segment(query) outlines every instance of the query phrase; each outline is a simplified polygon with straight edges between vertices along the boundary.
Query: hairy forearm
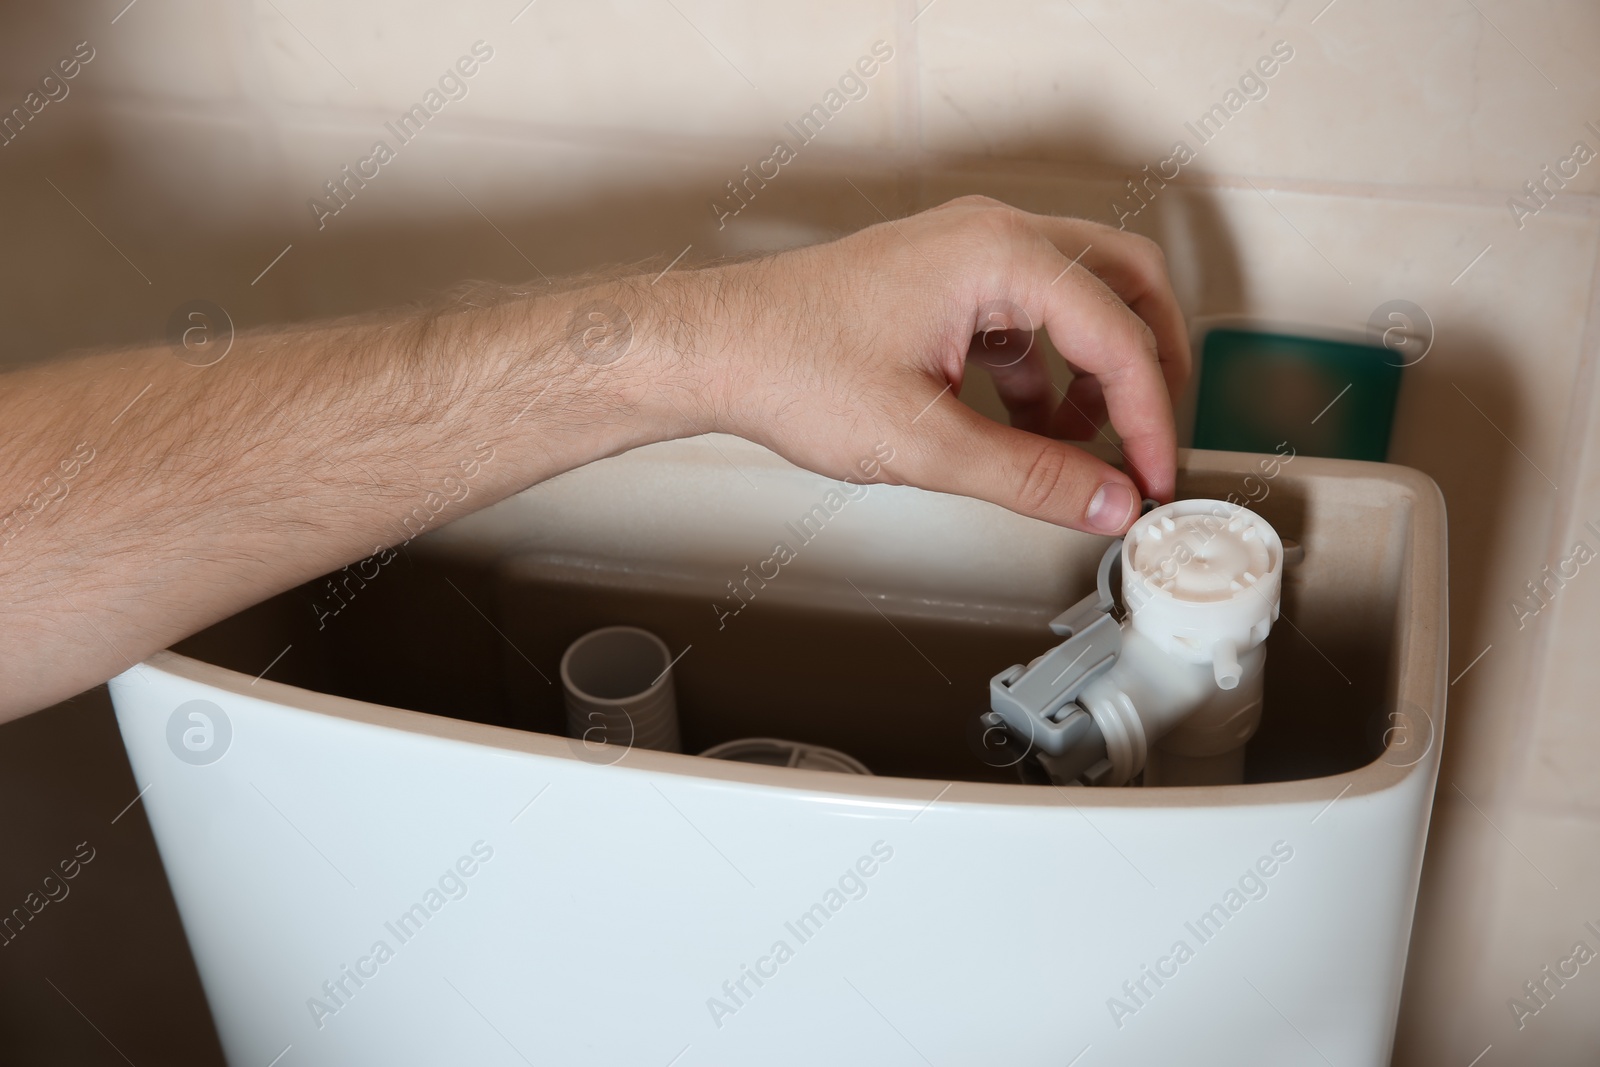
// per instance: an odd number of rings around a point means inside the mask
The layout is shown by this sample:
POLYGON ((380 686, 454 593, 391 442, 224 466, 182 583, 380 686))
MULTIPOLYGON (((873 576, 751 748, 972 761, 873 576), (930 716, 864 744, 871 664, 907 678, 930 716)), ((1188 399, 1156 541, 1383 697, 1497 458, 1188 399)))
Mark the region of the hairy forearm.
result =
POLYGON ((1177 462, 1170 398, 1181 394, 1189 369, 1187 334, 1158 248, 1143 238, 1092 223, 1028 214, 978 196, 828 242, 740 263, 513 292, 470 293, 444 308, 240 335, 222 360, 190 367, 167 345, 61 361, 0 379, 0 532, 0 718, 13 717, 78 692, 245 606, 393 545, 557 473, 643 443, 714 430, 739 434, 825 476, 854 476, 860 456, 892 449, 877 478, 976 497, 1048 522, 1111 536, 1129 527, 1141 497, 1171 498, 1177 462), (971 360, 990 369, 1013 426, 992 422, 956 400, 971 360), (1107 416, 1120 434, 1124 472, 1060 440, 1097 435, 1107 416), (1047 334, 1075 375, 1063 397, 1034 334, 1047 334), (1020 345, 997 362, 990 331, 1020 345))
POLYGON ((481 305, 471 296, 446 308, 395 312, 323 325, 243 333, 214 366, 192 367, 163 345, 65 360, 1 378, 0 423, 8 440, 0 455, 0 652, 0 718, 14 717, 80 691, 245 606, 413 536, 426 515, 429 529, 572 467, 672 433, 671 421, 696 402, 675 378, 681 357, 672 290, 628 279, 481 305), (626 308, 632 336, 624 356, 583 346, 584 311, 598 304, 626 308))

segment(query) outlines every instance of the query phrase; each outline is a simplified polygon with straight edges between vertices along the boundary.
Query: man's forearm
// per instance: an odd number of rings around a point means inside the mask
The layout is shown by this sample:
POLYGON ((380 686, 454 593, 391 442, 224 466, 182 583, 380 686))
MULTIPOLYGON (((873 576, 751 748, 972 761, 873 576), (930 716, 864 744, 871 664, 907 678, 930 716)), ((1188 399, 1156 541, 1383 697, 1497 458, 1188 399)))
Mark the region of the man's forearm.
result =
POLYGON ((814 471, 840 478, 878 441, 896 452, 879 479, 974 496, 1038 519, 1106 535, 1126 530, 1142 496, 1170 499, 1177 467, 1171 401, 1189 372, 1188 338, 1158 249, 1146 239, 1091 223, 1029 214, 981 197, 969 197, 824 244, 739 263, 487 300, 468 296, 443 309, 242 335, 222 360, 191 367, 164 345, 67 361, 0 378, 0 537, 0 718, 13 717, 78 692, 234 611, 568 469, 649 441, 715 430, 745 436, 814 471), (957 400, 971 358, 988 367, 1014 425, 994 423, 957 400), (1125 472, 1059 439, 1096 435, 1107 416, 1119 432, 1125 472), (1076 374, 1064 396, 1054 387, 1039 335, 1047 335, 1076 374), (1021 345, 999 365, 984 358, 990 330, 1021 345))
POLYGON ((0 718, 15 716, 71 695, 251 603, 408 538, 426 514, 435 526, 580 464, 664 435, 663 417, 694 403, 692 396, 676 397, 660 337, 669 319, 656 312, 673 299, 662 285, 640 299, 641 280, 627 279, 541 296, 516 296, 482 307, 474 297, 442 309, 397 312, 325 325, 241 334, 216 365, 191 367, 167 345, 67 360, 9 376, 0 411, 8 442, 0 452, 0 591, 0 718))

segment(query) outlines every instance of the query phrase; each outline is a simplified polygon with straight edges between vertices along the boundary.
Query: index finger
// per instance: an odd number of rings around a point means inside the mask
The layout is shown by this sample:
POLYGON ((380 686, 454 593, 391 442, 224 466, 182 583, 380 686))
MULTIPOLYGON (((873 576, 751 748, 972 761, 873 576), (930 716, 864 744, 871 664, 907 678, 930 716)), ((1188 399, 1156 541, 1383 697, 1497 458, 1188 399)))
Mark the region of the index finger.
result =
POLYGON ((1067 257, 1097 276, 1147 324, 1155 335, 1160 366, 1173 405, 1178 404, 1188 383, 1193 361, 1188 333, 1160 246, 1142 236, 1084 220, 1029 214, 1029 220, 1067 257))
POLYGON ((1171 498, 1176 474, 1176 434, 1171 400, 1161 370, 1155 333, 1102 280, 1087 271, 1068 270, 1072 261, 1039 231, 1033 230, 1033 239, 1014 242, 1004 263, 1003 292, 983 295, 1017 300, 1027 314, 1037 316, 1062 356, 1099 380, 1112 424, 1122 437, 1122 451, 1131 473, 1146 495, 1163 500, 1171 498))

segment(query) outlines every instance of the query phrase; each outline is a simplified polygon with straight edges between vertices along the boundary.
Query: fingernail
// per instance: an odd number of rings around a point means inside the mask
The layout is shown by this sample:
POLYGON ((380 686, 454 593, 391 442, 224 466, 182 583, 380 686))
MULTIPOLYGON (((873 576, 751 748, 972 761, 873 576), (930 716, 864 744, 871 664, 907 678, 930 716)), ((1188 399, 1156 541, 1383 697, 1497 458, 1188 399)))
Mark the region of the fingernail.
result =
POLYGON ((1119 533, 1130 519, 1137 504, 1134 494, 1123 482, 1110 482, 1102 485, 1091 499, 1086 517, 1089 525, 1102 532, 1110 534, 1119 533))

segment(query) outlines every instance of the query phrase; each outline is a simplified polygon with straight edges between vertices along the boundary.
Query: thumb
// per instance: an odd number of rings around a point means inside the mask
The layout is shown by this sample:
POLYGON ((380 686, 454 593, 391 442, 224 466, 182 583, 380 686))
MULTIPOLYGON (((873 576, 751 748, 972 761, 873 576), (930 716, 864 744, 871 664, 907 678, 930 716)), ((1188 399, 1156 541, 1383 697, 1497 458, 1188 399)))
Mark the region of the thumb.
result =
POLYGON ((904 448, 897 448, 893 469, 898 480, 930 490, 968 496, 992 502, 1020 514, 1089 533, 1107 535, 1121 534, 1139 514, 1140 495, 1127 475, 1072 445, 996 423, 960 402, 939 401, 926 410, 903 431, 904 448))

